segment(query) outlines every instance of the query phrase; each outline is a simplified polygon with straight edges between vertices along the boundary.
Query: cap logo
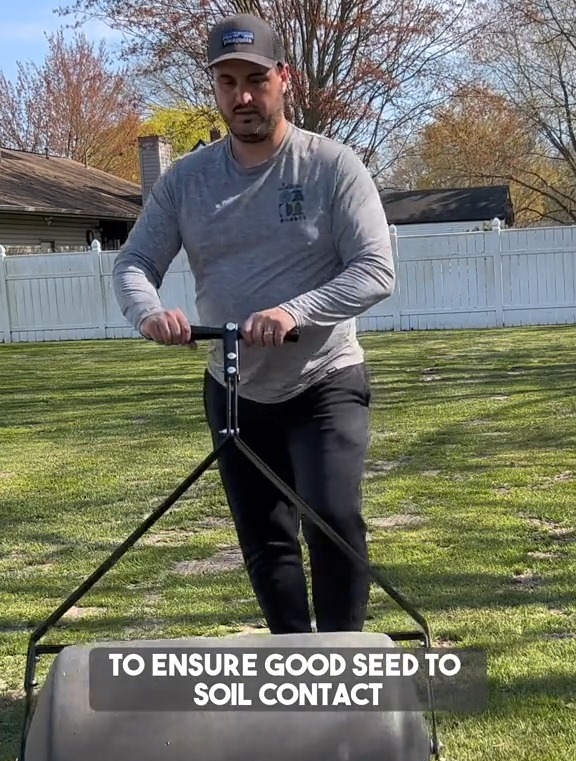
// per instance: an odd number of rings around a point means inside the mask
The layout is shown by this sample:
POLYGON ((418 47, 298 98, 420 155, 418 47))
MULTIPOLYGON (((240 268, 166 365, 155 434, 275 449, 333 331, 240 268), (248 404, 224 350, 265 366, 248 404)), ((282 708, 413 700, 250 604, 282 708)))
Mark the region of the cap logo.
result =
POLYGON ((222 45, 225 46, 239 44, 254 44, 254 34, 250 31, 231 31, 222 35, 222 45))

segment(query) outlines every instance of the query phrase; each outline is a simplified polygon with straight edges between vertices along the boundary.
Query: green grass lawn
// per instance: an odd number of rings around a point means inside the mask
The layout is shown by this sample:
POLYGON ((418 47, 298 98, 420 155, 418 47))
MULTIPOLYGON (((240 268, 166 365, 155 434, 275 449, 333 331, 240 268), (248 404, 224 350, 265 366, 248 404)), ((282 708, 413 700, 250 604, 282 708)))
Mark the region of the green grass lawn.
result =
MULTIPOLYGON (((439 730, 447 761, 573 761, 576 740, 576 327, 362 335, 374 387, 373 434, 365 490, 373 561, 428 619, 436 642, 487 649, 490 686, 489 710, 481 714, 439 714, 439 730)), ((211 449, 202 407, 201 383, 206 353, 127 340, 0 346, 0 761, 14 760, 18 751, 24 659, 29 633, 184 479, 211 449)), ((260 615, 238 557, 235 538, 215 470, 210 470, 65 617, 43 642, 65 642, 225 634, 261 625, 260 615)), ((367 629, 377 631, 414 627, 402 610, 374 586, 367 629)), ((42 680, 52 660, 43 655, 37 674, 42 680)))

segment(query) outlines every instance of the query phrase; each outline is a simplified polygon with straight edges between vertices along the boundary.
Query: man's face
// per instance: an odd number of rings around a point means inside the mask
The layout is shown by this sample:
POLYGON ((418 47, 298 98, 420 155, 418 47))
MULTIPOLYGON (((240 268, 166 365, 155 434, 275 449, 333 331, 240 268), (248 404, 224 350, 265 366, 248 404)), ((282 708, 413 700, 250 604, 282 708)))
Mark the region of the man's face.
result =
POLYGON ((214 85, 218 105, 231 133, 241 141, 254 143, 264 141, 272 135, 284 112, 284 93, 287 81, 286 70, 279 70, 276 66, 269 69, 256 64, 240 60, 229 60, 214 66, 214 85))

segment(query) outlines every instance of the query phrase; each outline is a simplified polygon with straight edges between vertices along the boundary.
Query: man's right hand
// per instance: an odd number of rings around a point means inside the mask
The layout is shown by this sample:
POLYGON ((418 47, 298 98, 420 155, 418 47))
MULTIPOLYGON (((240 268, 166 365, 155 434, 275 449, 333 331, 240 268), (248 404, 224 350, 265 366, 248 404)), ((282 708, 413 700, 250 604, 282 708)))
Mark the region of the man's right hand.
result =
POLYGON ((192 348, 196 348, 196 344, 191 341, 191 329, 189 321, 180 309, 166 310, 160 313, 153 314, 143 320, 140 327, 140 331, 144 337, 164 345, 185 344, 189 344, 192 348))

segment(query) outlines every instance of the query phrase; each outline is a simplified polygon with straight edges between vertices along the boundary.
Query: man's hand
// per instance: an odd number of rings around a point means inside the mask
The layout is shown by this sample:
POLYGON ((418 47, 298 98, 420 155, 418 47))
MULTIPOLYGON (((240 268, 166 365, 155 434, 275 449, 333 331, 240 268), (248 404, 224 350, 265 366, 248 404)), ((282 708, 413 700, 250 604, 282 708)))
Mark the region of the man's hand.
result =
POLYGON ((246 345, 277 346, 283 344, 286 334, 296 326, 296 321, 284 310, 278 307, 254 313, 247 319, 241 329, 246 345))
POLYGON ((184 344, 188 344, 193 348, 197 348, 196 343, 191 341, 191 330, 189 321, 180 309, 174 309, 151 315, 144 320, 140 327, 140 331, 144 337, 164 345, 184 344))

